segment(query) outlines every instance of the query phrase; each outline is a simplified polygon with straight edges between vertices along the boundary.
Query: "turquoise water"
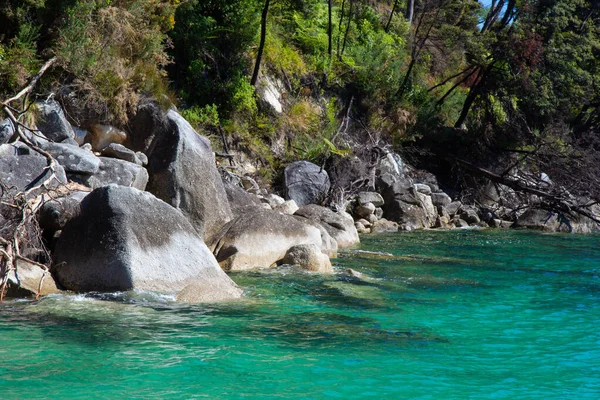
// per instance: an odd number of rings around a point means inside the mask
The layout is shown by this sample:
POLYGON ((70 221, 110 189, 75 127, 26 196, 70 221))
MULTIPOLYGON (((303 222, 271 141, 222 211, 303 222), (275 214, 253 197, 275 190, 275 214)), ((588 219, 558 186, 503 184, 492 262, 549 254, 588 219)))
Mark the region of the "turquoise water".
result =
POLYGON ((66 296, 49 297, 38 302, 10 301, 0 304, 0 399, 202 398, 221 399, 239 398, 376 399, 600 399, 600 236, 556 235, 506 231, 454 231, 450 232, 421 232, 362 238, 361 248, 342 253, 336 264, 338 275, 325 277, 284 268, 263 273, 239 273, 231 276, 248 292, 245 301, 219 305, 178 305, 149 294, 116 294, 102 297, 66 296), (364 274, 362 281, 340 273, 350 267, 364 274))

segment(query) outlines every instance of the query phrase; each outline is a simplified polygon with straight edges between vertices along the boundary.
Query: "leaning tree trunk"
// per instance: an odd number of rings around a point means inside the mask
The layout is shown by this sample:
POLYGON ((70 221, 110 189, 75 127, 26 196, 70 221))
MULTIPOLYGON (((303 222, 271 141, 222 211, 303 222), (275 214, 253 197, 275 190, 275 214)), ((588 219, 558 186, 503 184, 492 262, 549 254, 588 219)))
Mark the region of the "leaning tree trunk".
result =
POLYGON ((262 13, 261 20, 261 33, 259 46, 257 55, 254 69, 252 77, 250 82, 252 86, 256 86, 257 81, 265 43, 266 35, 266 28, 267 18, 270 0, 266 0, 262 13))
POLYGON ((399 0, 395 0, 393 4, 392 11, 391 9, 390 15, 385 27, 385 32, 387 32, 389 31, 389 27, 391 23, 393 16, 397 7, 398 3, 399 0))
POLYGON ((328 0, 328 55, 331 61, 332 53, 332 36, 333 32, 332 27, 332 0, 328 0))

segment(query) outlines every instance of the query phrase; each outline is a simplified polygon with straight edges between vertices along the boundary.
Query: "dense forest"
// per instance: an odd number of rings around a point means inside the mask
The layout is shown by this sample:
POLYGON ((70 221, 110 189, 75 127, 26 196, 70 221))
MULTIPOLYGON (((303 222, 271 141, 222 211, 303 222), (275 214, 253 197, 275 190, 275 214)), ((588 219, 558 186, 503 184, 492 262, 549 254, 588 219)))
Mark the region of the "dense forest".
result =
POLYGON ((166 107, 174 103, 195 128, 210 137, 219 152, 241 151, 257 162, 260 179, 276 183, 281 166, 293 160, 306 159, 347 173, 351 158, 366 162, 384 151, 398 151, 418 166, 425 166, 440 176, 447 187, 465 191, 483 178, 501 180, 516 166, 531 172, 531 177, 549 177, 573 194, 600 198, 599 124, 600 120, 600 1, 589 0, 349 0, 0 0, 0 99, 5 99, 18 92, 47 60, 55 59, 36 92, 42 98, 52 93, 62 103, 73 123, 84 128, 89 121, 99 121, 126 128, 141 99, 154 98, 166 107), (261 94, 268 85, 275 86, 281 96, 282 110, 274 110, 261 94))

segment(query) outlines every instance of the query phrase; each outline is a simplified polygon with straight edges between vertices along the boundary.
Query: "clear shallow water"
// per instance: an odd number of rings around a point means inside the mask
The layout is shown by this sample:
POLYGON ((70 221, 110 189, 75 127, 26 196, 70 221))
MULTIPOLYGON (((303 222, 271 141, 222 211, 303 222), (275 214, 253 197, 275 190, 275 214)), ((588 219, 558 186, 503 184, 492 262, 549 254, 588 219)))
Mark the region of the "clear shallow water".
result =
POLYGON ((87 398, 178 399, 196 398, 227 399, 234 398, 450 399, 599 399, 600 391, 600 237, 500 231, 457 231, 449 232, 425 232, 365 237, 360 248, 342 253, 336 264, 339 273, 350 267, 365 274, 363 281, 340 274, 328 277, 282 269, 261 273, 238 273, 231 277, 248 291, 245 301, 219 305, 178 305, 149 294, 118 294, 101 299, 81 296, 55 296, 37 302, 11 301, 0 304, 0 395, 1 399, 87 398))

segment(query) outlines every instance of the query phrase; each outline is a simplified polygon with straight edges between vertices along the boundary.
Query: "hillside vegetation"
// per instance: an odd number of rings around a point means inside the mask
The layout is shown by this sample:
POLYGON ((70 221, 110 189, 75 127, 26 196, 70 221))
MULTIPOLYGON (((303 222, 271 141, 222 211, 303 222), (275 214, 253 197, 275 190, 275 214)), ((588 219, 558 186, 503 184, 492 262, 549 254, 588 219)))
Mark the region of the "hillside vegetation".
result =
POLYGON ((92 120, 125 127, 141 98, 153 97, 166 107, 174 103, 197 129, 214 138, 215 147, 227 146, 244 152, 257 162, 262 179, 276 181, 281 164, 303 158, 335 168, 356 156, 367 164, 372 156, 392 149, 431 169, 457 189, 465 184, 463 162, 503 173, 516 166, 547 173, 556 182, 564 184, 574 193, 600 197, 598 143, 600 115, 600 39, 600 4, 594 0, 492 0, 486 6, 475 0, 400 0, 378 1, 356 0, 96 0, 2 0, 0 6, 0 97, 4 99, 17 92, 48 58, 57 56, 60 62, 44 76, 38 94, 41 98, 53 93, 66 108, 74 124, 84 126, 92 120), (268 78, 278 83, 284 108, 280 114, 260 99, 268 78))

